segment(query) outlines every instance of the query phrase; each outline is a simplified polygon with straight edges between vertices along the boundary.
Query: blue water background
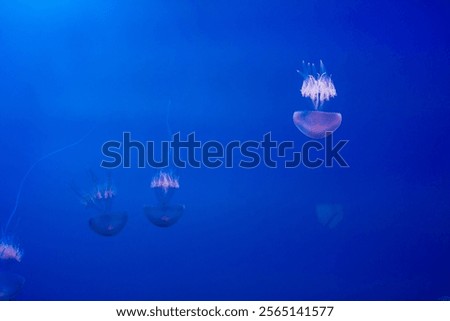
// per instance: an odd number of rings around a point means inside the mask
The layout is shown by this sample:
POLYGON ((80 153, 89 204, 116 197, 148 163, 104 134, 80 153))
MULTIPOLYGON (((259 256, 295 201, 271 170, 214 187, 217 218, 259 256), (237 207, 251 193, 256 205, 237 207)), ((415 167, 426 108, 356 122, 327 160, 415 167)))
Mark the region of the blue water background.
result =
POLYGON ((30 166, 43 155, 75 141, 94 129, 81 143, 39 162, 25 182, 11 235, 24 251, 23 262, 4 267, 27 278, 18 300, 434 300, 450 294, 450 186, 448 128, 450 116, 449 103, 450 7, 446 1, 360 1, 354 0, 296 1, 37 1, 1 1, 0 6, 0 110, 1 170, 0 221, 4 225, 13 207, 20 181, 30 166), (292 112, 313 107, 299 92, 302 78, 296 71, 303 60, 318 63, 322 58, 337 88, 338 96, 324 105, 325 110, 341 112, 344 120, 333 138, 350 140, 342 153, 351 168, 292 169, 259 167, 255 169, 179 169, 181 187, 172 202, 187 205, 179 223, 165 230, 152 225, 143 214, 143 206, 157 202, 149 186, 155 169, 116 169, 112 171, 117 197, 114 208, 128 211, 129 223, 119 235, 108 238, 92 233, 87 222, 93 213, 85 210, 68 186, 73 181, 85 189, 91 186, 87 170, 92 169, 102 179, 107 172, 99 167, 102 143, 112 139, 120 140, 123 131, 130 131, 134 140, 167 140, 167 115, 172 131, 186 135, 194 131, 201 141, 261 140, 268 131, 277 141, 290 140, 299 146, 308 140, 292 123, 292 112), (317 204, 341 204, 344 218, 332 229, 319 223, 316 211, 317 204))

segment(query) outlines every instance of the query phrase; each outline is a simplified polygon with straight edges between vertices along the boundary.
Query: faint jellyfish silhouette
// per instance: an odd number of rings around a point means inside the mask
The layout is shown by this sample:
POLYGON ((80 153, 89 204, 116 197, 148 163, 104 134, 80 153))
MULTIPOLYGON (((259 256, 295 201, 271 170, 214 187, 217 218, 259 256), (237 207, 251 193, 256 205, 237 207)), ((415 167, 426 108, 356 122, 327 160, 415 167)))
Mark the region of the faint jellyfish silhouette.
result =
POLYGON ((338 204, 317 204, 316 207, 316 214, 319 221, 321 225, 330 229, 334 229, 343 219, 343 210, 342 205, 338 204))
POLYGON ((21 262, 23 254, 23 252, 18 245, 14 244, 11 240, 3 239, 4 240, 0 240, 0 260, 4 261, 13 260, 11 261, 21 262))
POLYGON ((0 301, 6 301, 14 299, 20 292, 24 285, 25 279, 21 276, 12 272, 0 271, 0 301))
POLYGON ((93 209, 97 214, 89 219, 89 225, 92 230, 98 234, 105 236, 113 236, 118 234, 123 229, 127 222, 128 216, 125 211, 119 212, 112 212, 112 202, 116 195, 112 185, 111 173, 108 173, 106 184, 101 184, 98 179, 92 171, 89 171, 95 189, 90 193, 83 192, 72 183, 72 189, 77 195, 86 209, 93 209))
POLYGON ((158 206, 148 206, 144 207, 144 213, 151 223, 159 227, 169 227, 176 223, 181 217, 184 211, 185 207, 184 205, 167 205, 161 204, 158 206))
POLYGON ((108 214, 102 214, 92 217, 89 221, 89 225, 93 231, 101 235, 106 236, 113 236, 119 233, 123 229, 127 222, 128 217, 126 212, 118 212, 120 213, 108 214))
POLYGON ((158 206, 144 206, 144 213, 151 223, 159 227, 169 227, 175 224, 181 217, 186 206, 179 204, 171 206, 170 201, 174 193, 180 186, 178 177, 175 176, 168 172, 160 171, 152 180, 150 186, 154 191, 158 202, 158 206))
POLYGON ((341 125, 342 117, 341 113, 320 111, 324 103, 337 95, 335 87, 330 77, 326 72, 323 62, 320 60, 320 71, 318 74, 315 67, 313 64, 303 62, 303 71, 298 71, 304 78, 301 90, 302 97, 307 97, 311 99, 314 106, 314 110, 294 111, 293 118, 294 124, 302 133, 308 137, 315 139, 323 138, 332 133, 341 125))
POLYGON ((21 290, 25 281, 23 277, 17 274, 5 271, 1 271, 2 268, 22 261, 23 254, 22 250, 16 242, 13 242, 12 238, 7 236, 3 236, 0 240, 0 301, 5 300, 10 300, 14 298, 21 290))
MULTIPOLYGON (((25 280, 22 276, 8 271, 0 271, 0 301, 8 300, 12 300, 19 293, 23 287, 25 280)), ((18 245, 17 245, 9 238, 4 237, 4 238, 0 240, 0 268, 11 265, 22 261, 23 252, 18 245)))

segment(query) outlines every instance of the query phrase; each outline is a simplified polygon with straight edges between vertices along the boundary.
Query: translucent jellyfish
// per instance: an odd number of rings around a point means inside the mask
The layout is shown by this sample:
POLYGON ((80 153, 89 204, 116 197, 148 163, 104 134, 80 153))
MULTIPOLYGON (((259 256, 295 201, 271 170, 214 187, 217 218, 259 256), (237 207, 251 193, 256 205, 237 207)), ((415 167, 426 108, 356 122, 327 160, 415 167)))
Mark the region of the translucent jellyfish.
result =
POLYGON ((107 214, 98 215, 90 218, 89 223, 90 228, 97 233, 104 236, 113 236, 119 233, 123 229, 127 222, 128 217, 125 211, 121 213, 107 214))
POLYGON ((314 110, 294 111, 293 118, 294 123, 301 132, 308 137, 315 139, 320 139, 334 132, 340 125, 342 120, 342 116, 340 113, 332 112, 327 112, 321 111, 324 103, 337 95, 335 87, 321 60, 320 63, 320 71, 317 72, 314 64, 312 64, 303 62, 303 70, 298 72, 303 76, 304 80, 300 91, 303 97, 310 98, 314 106, 314 110))
POLYGON ((319 221, 322 225, 330 229, 334 229, 343 219, 343 210, 342 205, 338 204, 317 204, 316 207, 316 214, 319 221))
POLYGON ((2 273, 0 270, 0 301, 5 301, 14 299, 20 292, 26 280, 21 276, 17 274, 3 271, 2 273))
POLYGON ((159 227, 170 227, 178 221, 184 212, 185 206, 180 204, 174 205, 170 204, 170 201, 175 191, 180 188, 178 177, 174 176, 169 172, 160 171, 152 180, 150 186, 154 191, 159 204, 156 206, 148 206, 144 207, 144 213, 150 222, 159 227))
POLYGON ((157 200, 162 204, 168 204, 174 193, 180 187, 178 177, 175 176, 168 172, 161 171, 152 179, 150 187, 154 190, 157 200))
POLYGON ((5 240, 0 240, 0 260, 4 261, 13 260, 11 261, 21 262, 23 254, 23 252, 20 247, 9 240, 3 239, 5 240))
POLYGON ((116 193, 112 185, 112 179, 110 173, 108 174, 106 183, 102 184, 91 170, 90 173, 91 179, 93 183, 93 188, 92 192, 88 193, 81 191, 76 185, 72 183, 71 187, 87 210, 94 210, 96 214, 89 219, 89 225, 92 230, 97 233, 104 236, 113 236, 119 233, 127 223, 128 217, 126 212, 114 212, 112 209, 112 203, 116 196, 116 193))
MULTIPOLYGON (((179 178, 169 170, 167 171, 160 171, 154 176, 150 184, 151 189, 154 191, 158 204, 157 206, 144 206, 144 213, 151 223, 159 227, 169 227, 175 224, 181 217, 186 206, 178 204, 176 205, 170 204, 172 198, 176 190, 180 189, 179 178)), ((167 130, 169 138, 173 137, 169 122, 169 114, 171 102, 170 99, 167 108, 167 118, 166 120, 167 130)), ((169 149, 169 159, 172 159, 169 149)))
POLYGON ((151 223, 159 227, 169 227, 176 223, 181 217, 184 211, 185 207, 184 205, 162 205, 158 206, 148 206, 144 207, 144 213, 151 223))

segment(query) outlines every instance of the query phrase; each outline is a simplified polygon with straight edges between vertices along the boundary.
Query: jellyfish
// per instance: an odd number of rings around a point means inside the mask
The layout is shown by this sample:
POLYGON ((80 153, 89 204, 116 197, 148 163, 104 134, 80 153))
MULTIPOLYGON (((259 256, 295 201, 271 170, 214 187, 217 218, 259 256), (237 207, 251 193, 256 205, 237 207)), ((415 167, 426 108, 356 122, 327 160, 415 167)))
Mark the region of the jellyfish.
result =
POLYGON ((5 271, 1 271, 6 267, 11 267, 18 263, 22 261, 23 254, 23 250, 9 237, 3 236, 0 240, 0 301, 5 300, 10 300, 14 298, 21 290, 25 281, 23 277, 17 274, 5 271))
POLYGON ((317 204, 316 207, 316 214, 319 221, 322 225, 330 229, 334 229, 343 219, 343 210, 342 205, 338 204, 317 204))
POLYGON ((159 227, 169 227, 176 223, 181 217, 184 211, 185 207, 184 205, 169 205, 161 204, 157 206, 148 206, 144 207, 144 213, 151 223, 159 227))
POLYGON ((0 260, 5 261, 9 261, 9 260, 17 262, 21 262, 23 255, 23 251, 17 244, 6 238, 3 238, 0 242, 0 260))
POLYGON ((170 204, 170 201, 174 193, 180 186, 178 177, 169 172, 161 171, 152 179, 150 186, 154 191, 159 205, 154 206, 144 206, 144 213, 151 223, 159 227, 169 227, 176 223, 181 217, 186 206, 180 204, 174 205, 170 204))
POLYGON ((323 62, 320 60, 320 71, 317 72, 314 64, 303 62, 303 71, 298 71, 304 78, 301 90, 302 96, 310 98, 314 106, 314 110, 295 111, 293 115, 293 121, 297 128, 305 135, 310 138, 317 139, 323 138, 332 133, 340 126, 342 119, 342 114, 334 112, 326 112, 321 110, 324 103, 337 95, 335 87, 330 77, 326 71, 323 62))
POLYGON ((82 192, 73 182, 71 187, 86 209, 93 210, 96 214, 89 219, 89 227, 95 232, 100 235, 107 236, 113 236, 118 234, 123 229, 127 222, 128 216, 126 212, 114 212, 112 209, 112 204, 113 200, 116 196, 116 193, 113 187, 112 182, 111 174, 108 172, 106 184, 102 184, 94 173, 93 171, 89 171, 93 185, 93 189, 91 193, 82 192))
MULTIPOLYGON (((159 171, 153 178, 150 184, 151 189, 154 191, 158 204, 155 206, 144 206, 144 213, 151 223, 159 227, 169 227, 175 224, 181 217, 186 206, 179 204, 174 205, 170 203, 175 191, 180 188, 179 179, 170 169, 165 171, 159 171)), ((170 99, 167 106, 167 115, 166 119, 167 133, 170 140, 173 137, 171 128, 169 122, 169 118, 171 102, 170 99)), ((168 159, 171 160, 170 149, 168 152, 168 159)))
POLYGON ((24 277, 23 277, 18 274, 12 273, 13 272, 0 271, 0 301, 5 301, 14 299, 21 291, 24 285, 25 281, 24 277))
POLYGON ((98 234, 105 236, 113 236, 119 233, 123 229, 127 222, 128 217, 126 212, 116 212, 118 213, 102 214, 90 218, 89 223, 90 228, 98 234))

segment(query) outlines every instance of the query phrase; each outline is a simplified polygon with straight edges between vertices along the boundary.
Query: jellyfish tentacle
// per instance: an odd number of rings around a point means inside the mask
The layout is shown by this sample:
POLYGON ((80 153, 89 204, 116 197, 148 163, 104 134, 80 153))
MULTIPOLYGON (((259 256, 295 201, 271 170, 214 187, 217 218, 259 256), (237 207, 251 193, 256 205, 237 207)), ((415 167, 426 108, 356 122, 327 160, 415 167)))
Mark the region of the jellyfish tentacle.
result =
POLYGON ((16 198, 14 207, 5 226, 5 231, 7 232, 12 220, 14 217, 18 207, 24 184, 30 174, 37 165, 44 160, 52 156, 65 150, 75 146, 82 142, 83 140, 91 134, 94 129, 92 129, 82 137, 76 141, 72 143, 55 150, 45 155, 34 162, 29 168, 21 180, 19 185, 19 189, 16 198))
POLYGON ((304 80, 302 84, 301 91, 302 96, 310 98, 316 111, 323 106, 324 102, 329 100, 337 95, 335 87, 332 81, 330 76, 327 75, 324 64, 320 60, 320 73, 316 73, 316 69, 314 64, 308 64, 309 74, 304 80))
POLYGON ((326 69, 324 64, 322 60, 320 60, 320 73, 323 74, 321 75, 326 74, 326 69))

